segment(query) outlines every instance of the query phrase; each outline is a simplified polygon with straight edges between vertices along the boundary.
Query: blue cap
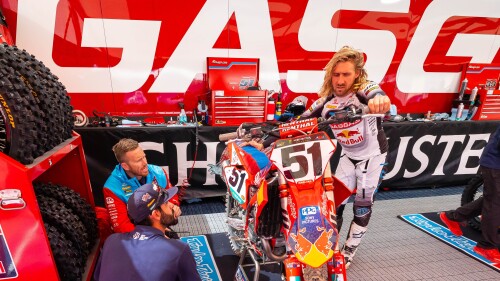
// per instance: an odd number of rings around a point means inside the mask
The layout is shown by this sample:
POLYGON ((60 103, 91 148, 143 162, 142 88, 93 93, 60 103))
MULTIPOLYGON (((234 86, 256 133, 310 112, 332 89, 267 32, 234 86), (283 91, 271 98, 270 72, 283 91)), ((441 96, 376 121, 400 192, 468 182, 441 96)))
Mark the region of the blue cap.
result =
POLYGON ((174 186, 167 189, 160 188, 157 184, 148 183, 141 186, 132 194, 128 201, 127 206, 128 213, 131 219, 136 223, 140 222, 148 217, 152 212, 156 208, 167 202, 178 192, 178 188, 174 186))

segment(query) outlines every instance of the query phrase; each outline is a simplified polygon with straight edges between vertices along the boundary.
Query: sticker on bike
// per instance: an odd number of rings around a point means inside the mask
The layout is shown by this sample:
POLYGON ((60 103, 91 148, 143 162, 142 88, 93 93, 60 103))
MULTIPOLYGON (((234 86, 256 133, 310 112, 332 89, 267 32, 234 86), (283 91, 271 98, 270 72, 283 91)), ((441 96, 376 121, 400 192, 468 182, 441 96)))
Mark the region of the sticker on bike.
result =
POLYGON ((238 203, 242 204, 247 200, 246 196, 247 192, 245 182, 248 178, 248 173, 243 169, 239 169, 235 166, 224 167, 225 178, 227 179, 227 184, 232 195, 238 202, 238 203))
POLYGON ((294 181, 298 183, 313 181, 322 175, 327 164, 336 147, 334 143, 327 137, 325 133, 321 132, 316 134, 296 137, 292 139, 285 139, 277 141, 271 156, 271 159, 288 181, 294 181))

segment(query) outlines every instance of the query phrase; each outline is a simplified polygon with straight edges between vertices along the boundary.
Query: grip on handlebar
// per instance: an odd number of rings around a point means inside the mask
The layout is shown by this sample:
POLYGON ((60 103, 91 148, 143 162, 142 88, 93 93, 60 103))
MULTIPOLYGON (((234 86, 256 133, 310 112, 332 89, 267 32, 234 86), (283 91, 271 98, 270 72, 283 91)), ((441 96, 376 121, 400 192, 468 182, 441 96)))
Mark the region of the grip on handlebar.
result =
POLYGON ((219 136, 219 141, 227 141, 231 139, 237 138, 237 132, 233 132, 229 133, 221 134, 219 136))

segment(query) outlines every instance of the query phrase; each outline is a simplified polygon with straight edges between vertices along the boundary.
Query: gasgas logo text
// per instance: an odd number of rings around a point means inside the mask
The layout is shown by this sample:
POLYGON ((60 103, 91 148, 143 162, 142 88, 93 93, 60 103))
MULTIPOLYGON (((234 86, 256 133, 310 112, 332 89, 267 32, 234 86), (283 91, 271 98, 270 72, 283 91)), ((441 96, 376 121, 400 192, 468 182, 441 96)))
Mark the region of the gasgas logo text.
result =
MULTIPOLYGON (((81 11, 65 11, 59 0, 18 0, 16 44, 31 51, 59 77, 70 93, 130 93, 142 88, 155 70, 155 78, 147 93, 185 93, 197 75, 206 71, 206 57, 228 56, 260 59, 260 86, 264 89, 279 91, 281 75, 285 79, 289 90, 295 93, 316 93, 324 78, 323 65, 313 67, 309 64, 295 55, 293 49, 300 49, 312 56, 321 52, 334 52, 344 45, 355 46, 367 55, 366 68, 371 80, 379 82, 389 75, 394 87, 405 93, 453 93, 457 91, 461 76, 461 70, 438 71, 426 69, 428 57, 434 62, 444 63, 450 58, 464 57, 475 63, 492 64, 498 51, 500 35, 496 34, 495 19, 500 17, 497 0, 444 0, 424 1, 401 0, 397 1, 366 0, 322 0, 308 1, 302 14, 298 12, 296 18, 277 16, 276 6, 291 6, 295 1, 285 0, 275 1, 272 6, 267 0, 241 1, 207 0, 201 5, 188 5, 189 15, 194 15, 180 39, 160 38, 160 34, 172 33, 174 24, 148 17, 149 12, 145 7, 135 19, 84 14, 84 10, 94 10, 93 1, 79 1, 81 11), (71 24, 74 48, 122 48, 120 60, 116 65, 96 66, 72 66, 70 60, 56 63, 53 56, 55 38, 68 36, 60 31, 69 29, 57 25, 61 22, 71 24), (355 26, 339 27, 340 23, 331 21, 341 10, 349 10, 369 18, 374 18, 373 23, 367 30, 355 26), (227 24, 231 15, 235 17, 240 48, 218 48, 214 46, 227 24), (484 23, 486 33, 475 33, 464 28, 449 31, 443 27, 459 16, 469 22, 474 18, 482 19, 491 18, 490 23, 484 23), (288 48, 290 43, 273 33, 281 33, 281 20, 301 23, 283 37, 296 37, 293 48, 288 48), (401 24, 401 32, 376 22, 381 13, 386 13, 384 17, 397 24, 401 24), (153 69, 154 63, 159 61, 155 54, 160 53, 166 44, 168 49, 167 62, 153 69), (453 37, 438 53, 433 53, 435 42, 446 36, 453 37), (409 27, 406 20, 421 11, 419 22, 409 27), (406 34, 409 43, 401 43, 401 33, 406 34), (81 22, 73 19, 72 15, 83 18, 81 22), (289 64, 291 56, 296 62, 289 64)), ((114 8, 121 16, 129 13, 126 0, 114 8)))

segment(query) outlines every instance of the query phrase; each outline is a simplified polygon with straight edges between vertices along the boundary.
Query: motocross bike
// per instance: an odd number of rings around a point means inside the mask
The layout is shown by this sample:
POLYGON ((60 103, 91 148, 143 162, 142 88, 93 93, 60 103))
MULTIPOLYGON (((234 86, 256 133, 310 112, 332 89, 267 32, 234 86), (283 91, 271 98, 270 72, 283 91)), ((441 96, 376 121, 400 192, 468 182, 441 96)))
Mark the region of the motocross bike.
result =
MULTIPOLYGON (((229 140, 219 162, 222 169, 221 175, 228 188, 226 206, 229 237, 234 252, 241 257, 235 280, 248 280, 240 265, 248 252, 254 263, 255 267, 254 281, 258 280, 260 269, 259 262, 277 261, 282 263, 286 280, 346 280, 344 258, 338 250, 338 234, 336 222, 336 202, 342 202, 351 195, 351 191, 331 174, 329 161, 336 148, 336 140, 332 140, 324 131, 318 132, 317 128, 327 126, 334 123, 353 122, 361 118, 376 115, 370 114, 364 115, 354 111, 342 111, 327 121, 313 118, 279 125, 278 129, 267 130, 263 127, 255 127, 248 130, 239 128, 239 137, 250 134, 259 137, 273 135, 280 138, 264 151, 273 164, 261 170, 256 168, 252 158, 238 145, 239 139, 229 140)), ((220 140, 224 141, 238 134, 231 133, 220 136, 220 140)))

